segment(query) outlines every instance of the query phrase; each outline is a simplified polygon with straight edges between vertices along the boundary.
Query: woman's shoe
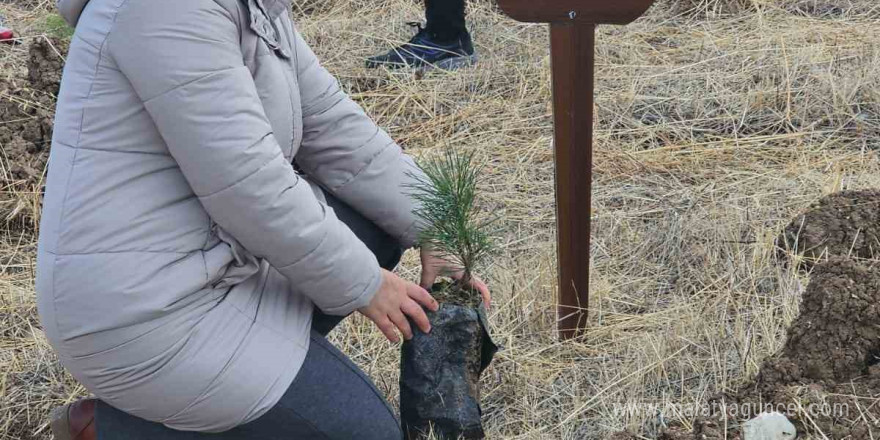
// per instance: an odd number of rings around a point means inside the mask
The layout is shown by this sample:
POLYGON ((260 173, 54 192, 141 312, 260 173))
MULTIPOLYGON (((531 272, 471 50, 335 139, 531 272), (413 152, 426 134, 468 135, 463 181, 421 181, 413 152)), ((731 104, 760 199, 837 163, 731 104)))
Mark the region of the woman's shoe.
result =
POLYGON ((95 411, 97 400, 93 399, 83 399, 54 409, 50 416, 50 424, 55 440, 96 440, 95 415, 95 411))

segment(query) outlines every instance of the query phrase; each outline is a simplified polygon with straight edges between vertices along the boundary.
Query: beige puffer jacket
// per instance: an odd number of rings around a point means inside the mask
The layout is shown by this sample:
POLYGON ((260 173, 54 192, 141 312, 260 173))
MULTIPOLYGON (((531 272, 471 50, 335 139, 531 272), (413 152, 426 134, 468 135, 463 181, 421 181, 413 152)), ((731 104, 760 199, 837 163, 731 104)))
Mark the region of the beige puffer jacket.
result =
POLYGON ((408 246, 414 246, 417 228, 406 186, 420 172, 411 159, 344 94, 293 27, 284 0, 58 0, 59 11, 76 29, 63 77, 56 118, 38 250, 37 288, 39 312, 48 338, 64 364, 91 392, 124 411, 181 430, 222 431, 257 418, 275 404, 295 377, 306 353, 313 304, 329 314, 344 315, 369 303, 382 279, 374 256, 324 203, 315 184, 343 200, 408 246), (293 160, 305 173, 294 172, 293 160))

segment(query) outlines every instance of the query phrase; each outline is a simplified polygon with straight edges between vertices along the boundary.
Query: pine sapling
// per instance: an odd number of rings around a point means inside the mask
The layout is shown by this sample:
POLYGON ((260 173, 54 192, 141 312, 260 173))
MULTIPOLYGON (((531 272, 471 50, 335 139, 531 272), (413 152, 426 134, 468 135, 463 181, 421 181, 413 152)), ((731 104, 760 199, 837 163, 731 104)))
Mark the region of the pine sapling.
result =
MULTIPOLYGON (((477 204, 477 188, 482 171, 482 166, 477 164, 473 153, 448 148, 442 155, 420 161, 420 166, 424 172, 424 176, 417 176, 416 183, 411 186, 411 193, 418 205, 414 212, 423 223, 424 227, 419 239, 421 246, 426 246, 461 272, 462 276, 457 289, 470 296, 477 295, 466 287, 473 276, 475 269, 484 265, 493 252, 493 245, 490 231, 493 220, 479 211, 477 204)), ((472 303, 475 298, 467 298, 465 302, 472 303)))
POLYGON ((480 307, 481 295, 469 286, 476 269, 484 266, 492 253, 491 219, 479 211, 477 204, 477 185, 483 169, 478 166, 473 154, 447 149, 443 154, 420 162, 425 175, 419 174, 410 189, 418 207, 413 211, 423 223, 420 243, 448 262, 455 272, 440 275, 461 275, 458 282, 440 282, 431 287, 432 294, 441 304, 439 311, 427 313, 432 326, 430 333, 414 332, 414 337, 401 347, 400 403, 401 420, 407 439, 485 439, 481 419, 479 378, 498 348, 490 338, 486 308, 480 307))

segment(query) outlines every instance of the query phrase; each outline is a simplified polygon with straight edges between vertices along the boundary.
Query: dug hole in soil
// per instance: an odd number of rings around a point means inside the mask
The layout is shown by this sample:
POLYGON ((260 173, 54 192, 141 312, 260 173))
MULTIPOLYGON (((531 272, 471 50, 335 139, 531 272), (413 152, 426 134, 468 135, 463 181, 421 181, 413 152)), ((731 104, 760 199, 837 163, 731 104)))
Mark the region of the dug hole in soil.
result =
MULTIPOLYGON (((791 221, 777 241, 783 256, 791 252, 803 253, 805 264, 812 272, 800 306, 800 313, 788 329, 786 342, 779 352, 765 360, 757 376, 736 392, 720 394, 709 401, 709 407, 719 413, 695 419, 693 431, 672 425, 657 438, 668 440, 703 439, 742 439, 741 424, 764 411, 780 411, 796 426, 799 438, 880 439, 880 324, 880 262, 870 259, 878 248, 880 233, 880 190, 837 192, 822 199, 791 221)), ((619 433, 612 437, 619 440, 640 438, 627 433, 619 433)))
POLYGON ((432 294, 440 304, 438 312, 426 311, 431 324, 431 331, 427 334, 421 332, 413 324, 413 338, 401 345, 400 410, 403 428, 408 440, 414 440, 432 437, 439 439, 481 439, 485 437, 481 420, 479 380, 481 374, 489 364, 498 349, 490 337, 485 309, 480 300, 479 292, 462 288, 452 283, 438 283, 431 288, 432 294))

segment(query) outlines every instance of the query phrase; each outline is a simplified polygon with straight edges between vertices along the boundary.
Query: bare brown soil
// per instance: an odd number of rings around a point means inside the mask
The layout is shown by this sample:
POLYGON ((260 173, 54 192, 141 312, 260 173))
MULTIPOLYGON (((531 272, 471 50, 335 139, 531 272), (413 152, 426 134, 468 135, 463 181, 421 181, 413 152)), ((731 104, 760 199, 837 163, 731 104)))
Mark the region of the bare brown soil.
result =
MULTIPOLYGON (((695 420, 693 430, 687 430, 679 426, 669 428, 658 437, 667 440, 741 438, 741 423, 767 410, 782 412, 794 423, 800 433, 810 435, 814 438, 851 439, 872 439, 880 436, 880 429, 874 421, 880 418, 880 407, 876 404, 880 395, 880 267, 844 258, 835 258, 815 266, 809 285, 804 293, 800 314, 791 325, 786 343, 781 351, 765 361, 757 377, 736 392, 721 394, 712 399, 710 407, 719 410, 715 413, 695 420)), ((622 432, 615 439, 621 440, 638 438, 622 432)))
POLYGON ((0 100, 0 120, 4 121, 0 126, 0 143, 3 147, 4 160, 9 161, 9 170, 12 180, 34 184, 41 180, 47 158, 52 135, 55 99, 59 89, 63 61, 58 51, 64 49, 60 43, 41 38, 33 40, 29 50, 28 77, 9 81, 0 79, 0 93, 5 99, 0 100))
MULTIPOLYGON (((676 425, 667 429, 658 437, 666 440, 741 438, 741 423, 762 412, 772 410, 786 414, 800 432, 818 438, 874 439, 880 434, 876 421, 880 416, 880 323, 880 265, 872 259, 880 248, 880 190, 839 192, 820 199, 787 225, 777 241, 783 258, 796 254, 803 256, 802 267, 812 268, 809 285, 803 295, 799 316, 790 324, 785 344, 779 352, 764 361, 757 377, 735 392, 720 394, 709 401, 710 415, 702 415, 695 420, 691 429, 676 425)), ((638 438, 621 432, 615 439, 638 438)))
POLYGON ((880 190, 866 190, 862 191, 844 191, 827 196, 814 203, 808 210, 791 221, 779 238, 777 243, 782 251, 792 251, 804 256, 806 268, 813 262, 822 258, 839 257, 872 258, 880 251, 880 190))
POLYGON ((43 184, 43 177, 49 153, 49 148, 52 136, 55 101, 59 90, 63 61, 61 54, 66 53, 67 44, 46 38, 36 38, 31 41, 28 52, 27 77, 0 78, 0 125, 0 158, 3 162, 5 187, 0 202, 1 213, 9 229, 27 229, 37 222, 36 206, 22 205, 21 200, 36 200, 29 197, 20 197, 15 194, 30 194, 39 192, 43 184), (6 196, 11 196, 11 200, 7 203, 6 196))
POLYGON ((880 430, 873 422, 880 414, 880 408, 874 403, 880 394, 880 370, 876 366, 880 352, 880 267, 848 259, 834 258, 815 267, 801 306, 800 316, 791 324, 785 346, 779 353, 766 361, 754 381, 741 389, 737 395, 729 396, 731 402, 751 408, 763 408, 768 403, 781 412, 786 412, 799 431, 837 439, 847 438, 862 439, 876 438, 880 430))
POLYGON ((759 389, 765 393, 782 385, 813 382, 834 383, 844 382, 868 374, 870 366, 875 365, 880 347, 880 271, 875 267, 844 259, 834 259, 816 267, 802 302, 800 315, 794 322, 789 331, 788 341, 780 354, 767 362, 756 380, 759 389))
POLYGON ((468 287, 463 286, 459 283, 455 282, 441 281, 433 286, 431 290, 431 294, 438 302, 466 307, 477 308, 481 302, 481 297, 479 291, 468 287))
POLYGON ((67 53, 68 43, 55 39, 43 37, 34 39, 29 50, 29 56, 27 65, 28 69, 28 79, 30 83, 30 88, 52 95, 53 97, 58 95, 64 63, 63 55, 67 53))

